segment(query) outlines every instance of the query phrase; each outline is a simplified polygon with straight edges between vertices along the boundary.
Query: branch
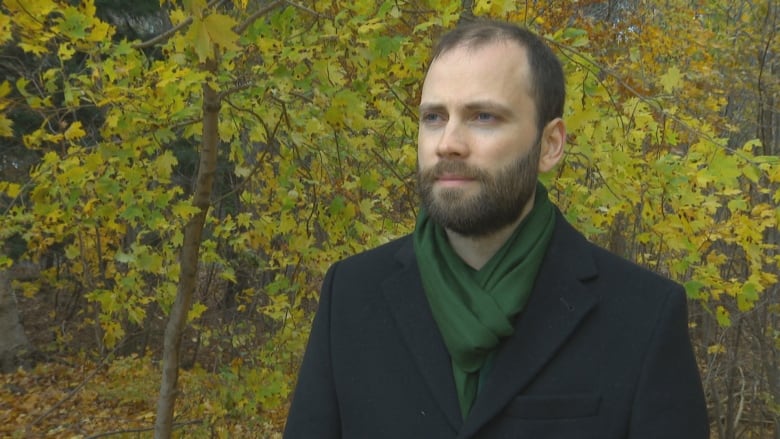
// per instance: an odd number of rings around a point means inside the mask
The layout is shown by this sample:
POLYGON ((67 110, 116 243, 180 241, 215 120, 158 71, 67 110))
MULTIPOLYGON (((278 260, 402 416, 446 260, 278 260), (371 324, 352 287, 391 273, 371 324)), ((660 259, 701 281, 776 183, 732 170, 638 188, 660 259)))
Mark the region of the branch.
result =
POLYGON ((30 423, 30 426, 34 426, 44 419, 50 414, 75 395, 102 369, 98 366, 77 386, 61 399, 50 407, 50 408, 41 414, 30 423))
POLYGON ((86 376, 82 382, 73 389, 66 395, 52 406, 32 421, 27 427, 29 428, 39 423, 54 411, 74 396, 92 380, 107 362, 109 358, 112 358, 124 345, 120 343, 108 354, 103 357, 100 362, 96 365, 94 370, 86 376))
MULTIPOLYGON (((163 33, 143 42, 132 45, 133 49, 145 49, 166 41, 176 33, 193 22, 193 17, 188 17, 187 19, 163 33)), ((224 0, 212 0, 207 4, 206 8, 218 7, 224 0)))
MULTIPOLYGON (((563 52, 567 52, 576 56, 584 61, 579 62, 569 55, 567 57, 581 66, 587 69, 586 63, 591 65, 596 68, 601 72, 613 78, 634 96, 679 125, 690 132, 712 143, 717 145, 717 140, 711 135, 696 129, 679 117, 667 111, 661 103, 650 97, 644 95, 629 84, 615 71, 596 61, 583 56, 578 50, 567 45, 553 40, 549 38, 544 39, 551 45, 557 47, 563 52)), ((760 164, 755 157, 746 155, 744 152, 727 146, 720 146, 721 149, 737 156, 754 165, 760 164)), ((613 102, 614 108, 617 108, 611 93, 609 93, 610 99, 613 102)), ((588 69, 588 71, 595 74, 598 79, 598 73, 588 69)), ((600 78, 599 82, 606 87, 600 78)))
MULTIPOLYGON (((93 439, 123 434, 148 432, 153 430, 153 427, 147 427, 143 428, 129 429, 123 430, 119 430, 107 432, 98 433, 93 435, 87 436, 86 439, 93 439)), ((177 422, 172 424, 175 429, 176 428, 202 423, 205 421, 203 420, 190 420, 192 421, 177 422)))
POLYGON ((245 21, 233 29, 236 34, 241 34, 255 21, 262 16, 268 13, 272 10, 280 5, 284 1, 280 0, 274 0, 248 17, 245 21))
POLYGON ((303 11, 315 16, 315 17, 319 18, 323 17, 328 18, 333 18, 319 13, 309 8, 289 0, 285 0, 285 3, 295 8, 303 11))

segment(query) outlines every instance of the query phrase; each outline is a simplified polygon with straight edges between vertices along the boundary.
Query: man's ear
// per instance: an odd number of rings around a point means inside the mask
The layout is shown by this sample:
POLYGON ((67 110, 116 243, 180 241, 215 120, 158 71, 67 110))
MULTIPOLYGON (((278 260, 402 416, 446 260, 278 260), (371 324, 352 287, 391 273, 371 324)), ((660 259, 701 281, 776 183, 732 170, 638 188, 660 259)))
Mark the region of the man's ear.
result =
POLYGON ((561 118, 556 118, 548 123, 544 128, 541 139, 539 165, 538 169, 540 173, 545 173, 551 170, 563 158, 566 135, 566 130, 564 122, 561 118))

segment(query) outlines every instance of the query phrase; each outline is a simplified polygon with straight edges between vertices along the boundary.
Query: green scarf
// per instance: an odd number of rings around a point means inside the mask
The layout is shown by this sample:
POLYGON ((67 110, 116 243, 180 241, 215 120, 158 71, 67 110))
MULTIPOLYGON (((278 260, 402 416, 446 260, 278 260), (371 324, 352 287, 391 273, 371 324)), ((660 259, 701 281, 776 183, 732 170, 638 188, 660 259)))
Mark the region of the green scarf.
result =
POLYGON ((416 255, 424 289, 434 317, 451 357, 456 387, 463 418, 468 414, 478 391, 480 371, 501 340, 514 332, 513 319, 523 308, 529 296, 554 227, 555 211, 544 187, 539 183, 536 190, 534 207, 494 256, 479 270, 475 270, 464 262, 450 246, 444 228, 433 222, 423 209, 419 215, 413 237, 416 255))

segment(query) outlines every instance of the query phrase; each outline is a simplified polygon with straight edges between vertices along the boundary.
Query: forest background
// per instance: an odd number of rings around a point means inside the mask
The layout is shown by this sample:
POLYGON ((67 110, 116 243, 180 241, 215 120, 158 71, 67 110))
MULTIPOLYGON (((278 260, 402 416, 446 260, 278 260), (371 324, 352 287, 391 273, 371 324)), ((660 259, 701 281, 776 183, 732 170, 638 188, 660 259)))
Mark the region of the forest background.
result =
POLYGON ((772 0, 612 0, 608 1, 408 0, 202 0, 121 2, 117 0, 4 0, 0 5, 0 362, 0 436, 15 437, 213 437, 279 437, 324 271, 336 260, 410 232, 417 210, 415 189, 417 100, 432 40, 462 19, 485 15, 524 24, 545 37, 563 61, 567 77, 568 152, 562 165, 543 180, 566 217, 598 244, 684 284, 690 301, 690 326, 706 390, 714 438, 780 438, 780 306, 779 295, 780 145, 778 3, 772 0))

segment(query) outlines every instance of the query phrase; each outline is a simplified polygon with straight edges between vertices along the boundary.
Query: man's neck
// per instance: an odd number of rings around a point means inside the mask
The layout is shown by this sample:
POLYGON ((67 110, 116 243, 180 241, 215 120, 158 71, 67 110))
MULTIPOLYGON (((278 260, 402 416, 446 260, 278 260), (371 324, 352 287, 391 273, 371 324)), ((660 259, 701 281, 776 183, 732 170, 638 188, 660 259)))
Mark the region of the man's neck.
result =
POLYGON ((470 236, 465 236, 451 230, 445 228, 449 242, 456 254, 468 265, 477 270, 481 269, 484 266, 509 238, 518 226, 531 210, 534 204, 534 197, 531 197, 518 218, 512 223, 488 235, 476 237, 470 236))

